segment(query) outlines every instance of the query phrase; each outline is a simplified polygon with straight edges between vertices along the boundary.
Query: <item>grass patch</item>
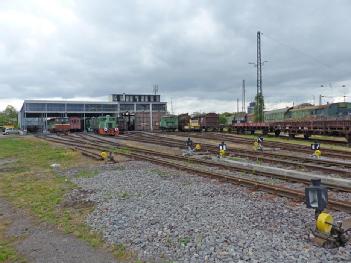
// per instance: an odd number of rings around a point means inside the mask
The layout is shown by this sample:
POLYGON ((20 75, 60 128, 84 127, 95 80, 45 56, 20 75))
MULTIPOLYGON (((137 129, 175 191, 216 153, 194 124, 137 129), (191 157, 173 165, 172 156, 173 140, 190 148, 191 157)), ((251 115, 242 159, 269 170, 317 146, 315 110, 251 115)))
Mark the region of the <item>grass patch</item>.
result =
POLYGON ((98 170, 90 170, 84 169, 80 171, 76 174, 76 178, 92 178, 98 175, 99 174, 98 170))
POLYGON ((125 200, 126 198, 127 200, 130 196, 128 192, 123 191, 123 192, 118 193, 118 197, 125 200))
POLYGON ((157 168, 152 168, 154 169, 150 169, 150 171, 151 173, 159 175, 161 177, 169 177, 170 175, 168 172, 161 170, 157 168))
POLYGON ((15 239, 9 239, 5 234, 7 228, 10 223, 10 222, 2 220, 1 222, 0 220, 0 262, 25 262, 24 258, 18 255, 15 250, 14 245, 15 239))
POLYGON ((184 238, 180 238, 179 241, 179 242, 182 247, 186 247, 187 245, 190 241, 191 240, 190 237, 182 237, 184 238))
POLYGON ((121 153, 130 154, 131 152, 131 150, 129 148, 125 147, 122 147, 118 148, 111 148, 111 152, 116 153, 121 153))
MULTIPOLYGON (((5 172, 0 172, 0 195, 8 200, 17 207, 28 209, 41 220, 57 225, 59 229, 66 233, 72 233, 77 237, 86 241, 93 247, 106 247, 100 234, 92 231, 85 223, 85 217, 95 208, 65 208, 59 205, 63 200, 64 195, 77 186, 56 172, 49 166, 54 163, 60 164, 61 169, 86 166, 86 160, 79 153, 62 147, 54 146, 41 140, 25 137, 27 138, 6 138, 0 140, 0 159, 10 159, 15 161, 7 164, 5 172)), ((0 235, 0 252, 2 257, 13 257, 13 251, 10 247, 6 246, 6 239, 0 235)), ((80 172, 77 176, 84 177, 91 177, 96 175, 98 171, 90 171, 86 169, 80 172)), ((108 249, 114 252, 113 248, 109 247, 108 249)))
POLYGON ((227 158, 234 161, 246 161, 246 159, 238 157, 230 156, 227 158))

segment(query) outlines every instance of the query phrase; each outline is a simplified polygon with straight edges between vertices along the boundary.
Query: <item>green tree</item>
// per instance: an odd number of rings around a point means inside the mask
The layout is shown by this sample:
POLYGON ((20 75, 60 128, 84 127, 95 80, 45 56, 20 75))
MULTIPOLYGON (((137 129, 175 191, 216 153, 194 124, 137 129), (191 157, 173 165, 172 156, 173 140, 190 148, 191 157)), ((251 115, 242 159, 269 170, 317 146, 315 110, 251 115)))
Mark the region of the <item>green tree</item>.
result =
POLYGON ((219 123, 225 125, 227 121, 226 117, 224 113, 223 113, 219 115, 219 123))
POLYGON ((9 105, 5 108, 5 110, 1 112, 0 113, 0 125, 12 125, 17 126, 17 125, 18 119, 17 121, 18 115, 17 111, 13 106, 9 105))
POLYGON ((255 98, 256 104, 254 110, 255 118, 255 122, 263 122, 264 120, 264 98, 262 94, 257 94, 255 98))

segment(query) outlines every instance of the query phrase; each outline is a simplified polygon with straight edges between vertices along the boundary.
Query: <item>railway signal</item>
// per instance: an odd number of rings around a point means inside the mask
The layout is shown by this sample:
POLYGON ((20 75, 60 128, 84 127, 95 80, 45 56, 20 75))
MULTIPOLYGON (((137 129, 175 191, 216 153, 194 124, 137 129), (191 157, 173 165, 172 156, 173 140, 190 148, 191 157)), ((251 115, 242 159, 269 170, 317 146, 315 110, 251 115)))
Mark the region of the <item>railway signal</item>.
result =
POLYGON ((192 150, 193 146, 193 141, 189 138, 191 137, 189 137, 186 142, 186 147, 187 145, 188 150, 192 150))
POLYGON ((321 185, 321 179, 312 179, 310 186, 305 188, 305 201, 307 208, 315 209, 315 227, 311 229, 311 231, 314 237, 313 241, 318 245, 323 247, 332 248, 343 246, 350 240, 350 236, 348 234, 351 230, 351 218, 346 219, 335 223, 332 215, 323 210, 328 206, 328 192, 327 188, 321 185))
POLYGON ((314 143, 312 143, 311 146, 311 150, 313 150, 314 151, 313 156, 317 158, 320 158, 321 154, 322 154, 320 148, 320 144, 316 142, 314 143))
POLYGON ((219 149, 219 155, 220 157, 224 157, 226 155, 227 147, 225 143, 224 142, 223 140, 221 143, 221 144, 218 145, 219 149))
POLYGON ((263 151, 263 144, 262 146, 264 139, 262 136, 258 136, 255 142, 254 143, 254 148, 257 152, 257 150, 263 151))
POLYGON ((311 144, 311 149, 314 150, 320 150, 320 144, 315 142, 316 143, 311 144))

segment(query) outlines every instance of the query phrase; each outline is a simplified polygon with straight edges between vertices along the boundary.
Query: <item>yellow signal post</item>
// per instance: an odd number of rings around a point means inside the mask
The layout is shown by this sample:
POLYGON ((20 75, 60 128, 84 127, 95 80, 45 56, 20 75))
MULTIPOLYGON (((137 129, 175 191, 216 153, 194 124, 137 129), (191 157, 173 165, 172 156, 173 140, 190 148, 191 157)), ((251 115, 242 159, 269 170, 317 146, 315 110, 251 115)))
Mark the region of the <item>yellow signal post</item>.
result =
POLYGON ((100 153, 101 158, 104 160, 106 160, 108 156, 108 153, 103 151, 103 152, 100 153))
POLYGON ((317 219, 316 224, 316 228, 322 233, 326 234, 330 234, 332 228, 333 222, 334 221, 332 216, 330 214, 323 212, 321 213, 320 213, 317 219))
POLYGON ((314 155, 318 158, 320 158, 322 154, 320 150, 318 149, 319 150, 315 150, 314 155))
POLYGON ((219 151, 219 153, 220 157, 224 157, 226 155, 226 151, 222 149, 219 151))
POLYGON ((256 140, 253 145, 253 148, 256 152, 259 148, 259 144, 256 140))
POLYGON ((200 144, 196 144, 195 149, 196 151, 200 151, 201 149, 201 145, 200 144))

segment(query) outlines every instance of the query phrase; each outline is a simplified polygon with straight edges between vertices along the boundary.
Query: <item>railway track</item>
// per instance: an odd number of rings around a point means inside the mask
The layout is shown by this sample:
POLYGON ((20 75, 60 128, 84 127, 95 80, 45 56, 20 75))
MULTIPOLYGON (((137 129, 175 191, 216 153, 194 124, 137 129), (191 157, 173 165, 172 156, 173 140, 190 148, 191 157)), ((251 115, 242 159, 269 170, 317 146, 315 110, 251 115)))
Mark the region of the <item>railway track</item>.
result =
MULTIPOLYGON (((351 178, 350 172, 351 168, 351 163, 333 161, 331 160, 308 158, 301 156, 297 156, 280 153, 251 151, 243 149, 239 149, 237 150, 229 150, 229 156, 247 159, 260 162, 280 164, 287 167, 293 167, 298 170, 320 171, 329 174, 334 174, 344 178, 351 178)), ((152 143, 172 147, 184 147, 184 141, 172 138, 168 138, 153 134, 148 134, 147 133, 126 137, 123 139, 133 140, 146 143, 152 143)), ((216 146, 209 144, 201 144, 203 148, 213 153, 219 152, 216 146)))
MULTIPOLYGON (((216 172, 196 169, 180 163, 176 163, 163 159, 171 157, 168 155, 162 159, 155 157, 154 152, 145 150, 144 153, 140 152, 135 152, 131 153, 120 151, 122 152, 117 153, 130 158, 148 161, 161 165, 189 172, 190 173, 217 179, 221 181, 229 182, 235 184, 252 188, 256 190, 261 190, 273 194, 301 201, 304 201, 304 193, 305 192, 280 186, 276 186, 244 178, 237 177, 216 172)), ((39 137, 46 140, 64 145, 80 151, 91 157, 95 154, 95 158, 100 158, 99 152, 106 150, 106 147, 112 146, 110 147, 116 146, 115 144, 111 145, 111 142, 99 143, 94 143, 87 140, 84 142, 77 140, 77 138, 63 138, 39 137)), ((351 213, 351 202, 330 198, 329 201, 329 208, 346 212, 351 213)), ((189 160, 188 158, 177 156, 182 160, 189 160)), ((174 159, 173 155, 170 159, 174 159)))
MULTIPOLYGON (((345 147, 349 147, 349 145, 345 138, 345 141, 328 139, 314 139, 310 138, 306 139, 301 137, 294 137, 294 140, 302 141, 307 142, 313 143, 313 142, 317 141, 322 144, 327 144, 340 146, 345 147)), ((287 135, 282 135, 282 134, 278 137, 272 134, 268 134, 264 136, 266 137, 273 138, 279 138, 285 140, 291 140, 291 138, 287 135)))
MULTIPOLYGON (((184 137, 188 137, 208 139, 217 140, 224 140, 228 142, 235 143, 247 144, 251 144, 255 141, 253 139, 245 138, 239 136, 234 134, 212 133, 185 133, 180 132, 178 133, 171 133, 171 134, 184 137)), ((266 147, 279 148, 290 151, 296 151, 302 153, 311 154, 311 150, 309 146, 302 145, 298 145, 293 143, 283 142, 271 142, 265 141, 264 144, 266 147)), ((322 149, 323 155, 327 157, 339 159, 351 160, 351 152, 349 151, 326 149, 322 149)))

